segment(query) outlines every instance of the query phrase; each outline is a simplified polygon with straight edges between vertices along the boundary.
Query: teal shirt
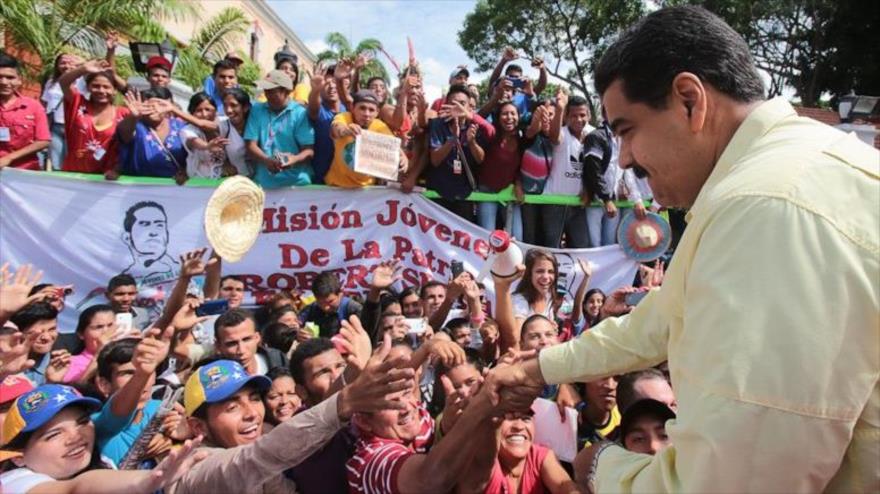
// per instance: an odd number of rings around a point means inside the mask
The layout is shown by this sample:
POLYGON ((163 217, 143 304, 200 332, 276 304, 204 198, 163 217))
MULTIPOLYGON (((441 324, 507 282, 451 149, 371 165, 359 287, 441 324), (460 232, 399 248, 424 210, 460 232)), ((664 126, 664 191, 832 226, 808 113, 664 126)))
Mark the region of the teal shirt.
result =
MULTIPOLYGON (((113 462, 114 465, 118 465, 159 410, 161 400, 149 400, 144 407, 142 416, 138 423, 132 423, 137 415, 137 410, 127 417, 114 417, 109 410, 110 406, 109 401, 99 413, 113 418, 111 428, 106 428, 103 433, 97 435, 97 442, 101 456, 113 462)), ((98 425, 96 421, 96 430, 98 425)))
MULTIPOLYGON (((248 141, 256 141, 263 152, 271 157, 280 152, 296 154, 302 151, 304 147, 313 146, 315 142, 314 129, 309 121, 306 109, 298 103, 292 101, 278 114, 269 108, 268 103, 257 103, 252 107, 245 130, 244 139, 248 141)), ((264 188, 274 188, 298 185, 308 185, 312 183, 313 171, 310 160, 273 174, 262 164, 257 165, 254 181, 264 188)))

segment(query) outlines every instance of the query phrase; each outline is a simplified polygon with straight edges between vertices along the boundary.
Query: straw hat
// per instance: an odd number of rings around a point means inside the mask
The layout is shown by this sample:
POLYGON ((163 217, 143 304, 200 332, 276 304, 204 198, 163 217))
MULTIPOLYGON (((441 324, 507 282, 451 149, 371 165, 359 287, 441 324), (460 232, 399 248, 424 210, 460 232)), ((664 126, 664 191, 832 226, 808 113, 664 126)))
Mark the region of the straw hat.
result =
POLYGON ((234 176, 223 181, 209 199, 205 212, 205 229, 208 240, 215 251, 224 261, 237 262, 245 255, 255 242, 262 227, 263 219, 263 209, 265 197, 263 190, 246 177, 234 176))

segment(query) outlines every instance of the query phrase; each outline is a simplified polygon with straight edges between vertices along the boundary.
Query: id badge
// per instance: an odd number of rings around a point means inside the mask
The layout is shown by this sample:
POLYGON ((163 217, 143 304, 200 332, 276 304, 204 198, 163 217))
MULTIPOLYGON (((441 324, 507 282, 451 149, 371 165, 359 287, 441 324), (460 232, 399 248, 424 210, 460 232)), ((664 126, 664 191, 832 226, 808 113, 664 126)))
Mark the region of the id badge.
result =
POLYGON ((95 161, 99 161, 105 156, 106 152, 104 148, 101 147, 97 148, 93 151, 93 157, 95 161))
POLYGON ((0 127, 0 142, 10 142, 11 138, 11 133, 9 128, 7 127, 0 127))
POLYGON ((462 174, 462 163, 460 160, 456 159, 457 160, 453 160, 453 174, 458 175, 462 174))

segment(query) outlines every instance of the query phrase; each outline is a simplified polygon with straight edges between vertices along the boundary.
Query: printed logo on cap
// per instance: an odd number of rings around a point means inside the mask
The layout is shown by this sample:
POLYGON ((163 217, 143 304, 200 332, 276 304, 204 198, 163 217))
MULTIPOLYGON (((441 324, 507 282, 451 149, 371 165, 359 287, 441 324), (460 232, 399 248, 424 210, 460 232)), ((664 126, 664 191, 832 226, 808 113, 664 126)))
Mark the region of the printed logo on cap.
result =
POLYGON ((22 408, 25 413, 35 413, 49 402, 49 397, 47 391, 39 390, 29 395, 22 405, 22 408))
POLYGON ((215 389, 225 384, 229 380, 230 376, 228 370, 221 366, 216 365, 208 368, 202 375, 202 383, 205 388, 210 389, 215 389))

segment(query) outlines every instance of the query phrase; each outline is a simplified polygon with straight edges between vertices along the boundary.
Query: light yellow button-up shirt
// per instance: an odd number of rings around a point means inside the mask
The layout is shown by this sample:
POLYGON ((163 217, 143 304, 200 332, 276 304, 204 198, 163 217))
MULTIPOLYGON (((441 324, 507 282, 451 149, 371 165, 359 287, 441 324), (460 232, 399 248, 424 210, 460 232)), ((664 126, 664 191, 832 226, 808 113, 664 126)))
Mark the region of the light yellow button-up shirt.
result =
POLYGON ((571 342, 543 350, 538 363, 548 383, 583 381, 649 367, 667 359, 678 404, 678 417, 666 425, 672 444, 653 457, 614 447, 604 450, 598 462, 596 481, 599 492, 880 492, 880 200, 880 154, 854 137, 809 119, 798 117, 787 101, 776 99, 761 104, 742 123, 720 158, 689 213, 689 225, 671 262, 662 289, 650 293, 629 316, 608 319, 571 342))

